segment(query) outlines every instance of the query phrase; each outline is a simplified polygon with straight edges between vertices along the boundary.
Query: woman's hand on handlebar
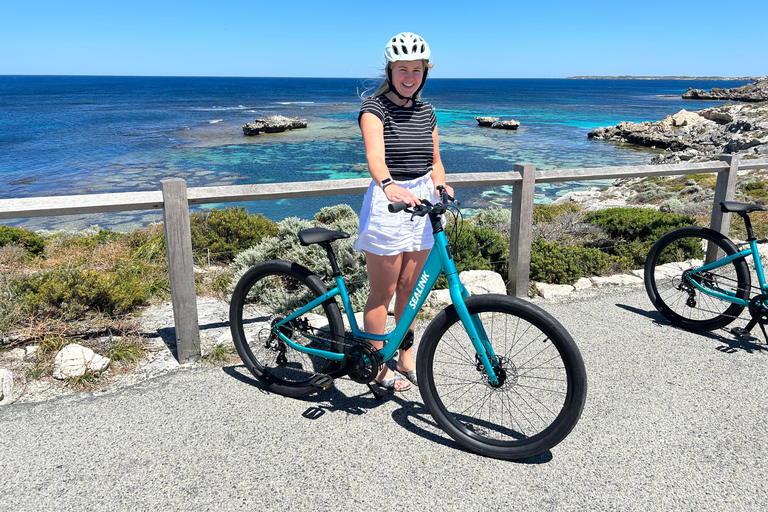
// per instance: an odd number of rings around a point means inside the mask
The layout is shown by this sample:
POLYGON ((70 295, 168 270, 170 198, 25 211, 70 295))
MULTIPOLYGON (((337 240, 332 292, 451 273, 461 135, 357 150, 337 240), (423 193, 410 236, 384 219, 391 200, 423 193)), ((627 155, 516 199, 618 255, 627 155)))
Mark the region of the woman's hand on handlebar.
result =
POLYGON ((384 187, 384 192, 388 200, 392 203, 403 202, 412 207, 421 204, 420 200, 408 190, 396 184, 392 184, 384 187))
POLYGON ((439 185, 435 187, 435 192, 440 198, 441 202, 443 201, 443 197, 441 193, 440 188, 443 188, 444 191, 452 200, 454 196, 454 189, 450 186, 446 185, 442 185, 442 186, 439 185))

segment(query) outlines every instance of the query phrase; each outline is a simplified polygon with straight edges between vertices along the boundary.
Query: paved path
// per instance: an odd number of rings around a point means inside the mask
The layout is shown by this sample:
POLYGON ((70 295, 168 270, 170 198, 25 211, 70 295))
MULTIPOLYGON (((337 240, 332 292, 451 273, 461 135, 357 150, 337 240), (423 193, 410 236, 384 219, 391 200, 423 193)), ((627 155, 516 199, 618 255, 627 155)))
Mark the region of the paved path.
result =
POLYGON ((651 308, 641 287, 616 291, 578 294, 561 303, 538 301, 571 331, 583 353, 589 377, 589 396, 581 421, 568 438, 545 455, 519 463, 487 459, 468 453, 436 429, 416 390, 376 403, 365 387, 345 380, 324 394, 298 401, 265 393, 238 367, 181 369, 111 393, 80 394, 36 404, 18 404, 0 409, 0 510, 362 510, 664 510, 768 510, 768 398, 768 349, 762 340, 740 341, 725 332, 697 335, 670 328, 651 308))

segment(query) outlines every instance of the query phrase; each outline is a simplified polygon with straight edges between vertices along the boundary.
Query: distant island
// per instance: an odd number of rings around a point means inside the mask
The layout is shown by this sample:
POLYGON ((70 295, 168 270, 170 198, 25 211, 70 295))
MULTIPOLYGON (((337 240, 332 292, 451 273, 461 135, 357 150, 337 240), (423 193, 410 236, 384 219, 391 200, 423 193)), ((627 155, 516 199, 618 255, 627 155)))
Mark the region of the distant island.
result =
POLYGON ((570 79, 616 79, 639 80, 707 80, 730 81, 754 81, 758 77, 732 77, 710 76, 636 76, 632 75, 606 76, 582 75, 584 76, 570 76, 565 78, 570 79))

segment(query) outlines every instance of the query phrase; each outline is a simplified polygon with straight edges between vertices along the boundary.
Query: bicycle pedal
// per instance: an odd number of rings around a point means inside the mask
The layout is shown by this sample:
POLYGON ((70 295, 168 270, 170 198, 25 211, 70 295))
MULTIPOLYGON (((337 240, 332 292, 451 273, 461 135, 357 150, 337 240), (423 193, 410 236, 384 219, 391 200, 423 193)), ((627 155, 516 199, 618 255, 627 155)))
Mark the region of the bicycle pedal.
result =
POLYGON ((751 335, 750 330, 743 328, 739 327, 735 327, 730 329, 730 332, 734 334, 739 337, 748 337, 751 335))
POLYGON ((316 374, 311 380, 309 384, 313 387, 319 390, 324 390, 333 385, 334 379, 328 375, 324 374, 316 374))

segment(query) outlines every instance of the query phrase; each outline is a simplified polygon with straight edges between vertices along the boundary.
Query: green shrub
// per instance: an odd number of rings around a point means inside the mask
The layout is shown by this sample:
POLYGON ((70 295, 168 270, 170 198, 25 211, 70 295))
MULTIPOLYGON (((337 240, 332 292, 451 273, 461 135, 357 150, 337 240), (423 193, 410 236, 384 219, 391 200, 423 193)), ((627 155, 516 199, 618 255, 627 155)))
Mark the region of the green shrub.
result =
POLYGON ((564 203, 559 205, 549 204, 544 204, 534 205, 533 212, 533 219, 534 223, 547 223, 553 221, 554 219, 563 215, 576 213, 583 210, 582 206, 577 203, 564 203))
POLYGON ((606 231, 610 239, 599 242, 596 246, 613 257, 618 267, 626 270, 643 267, 648 252, 652 244, 668 231, 678 227, 697 224, 695 219, 686 215, 670 213, 644 208, 611 208, 588 213, 585 217, 586 221, 601 227, 606 231))
MULTIPOLYGON (((463 221, 459 224, 447 224, 446 229, 446 235, 450 243, 451 252, 458 270, 492 270, 500 274, 506 281, 508 274, 508 240, 489 227, 471 225, 470 221, 463 221)), ((444 275, 441 275, 436 284, 436 288, 447 288, 447 281, 444 275)))
POLYGON ((225 209, 212 209, 208 211, 195 213, 190 216, 190 222, 193 251, 195 255, 209 257, 211 261, 231 262, 237 252, 257 244, 265 237, 274 236, 277 232, 276 224, 260 214, 249 214, 244 207, 229 207, 225 209))
POLYGON ((362 311, 369 294, 369 287, 364 254, 351 248, 358 233, 358 217, 349 205, 338 205, 321 209, 312 221, 295 217, 287 218, 277 224, 277 233, 273 236, 264 238, 256 245, 243 251, 235 257, 230 266, 233 276, 230 287, 230 294, 239 279, 251 266, 264 261, 275 259, 283 259, 296 262, 308 268, 328 284, 332 283, 332 271, 325 252, 319 245, 303 246, 299 243, 298 232, 312 227, 324 227, 328 229, 349 232, 351 237, 333 242, 334 251, 345 279, 354 311, 362 311))
POLYGON ((27 255, 31 256, 35 256, 39 254, 44 250, 45 242, 41 236, 31 231, 20 228, 16 228, 3 225, 0 228, 0 247, 12 244, 22 247, 27 255))
POLYGON ((687 225, 696 225, 695 218, 684 215, 666 213, 646 208, 610 208, 589 213, 584 217, 585 221, 599 226, 606 230, 610 237, 622 241, 630 241, 634 240, 655 242, 662 235, 675 228, 687 225))
POLYGON ((124 266, 117 266, 110 270, 99 272, 90 270, 59 268, 38 273, 20 285, 20 294, 29 310, 36 314, 60 315, 66 319, 80 319, 88 310, 97 311, 111 315, 131 312, 135 307, 145 304, 150 297, 153 284, 151 274, 145 266, 139 263, 130 263, 124 266))
POLYGON ((599 274, 609 267, 611 257, 597 249, 578 246, 569 246, 560 244, 556 242, 548 242, 543 239, 538 239, 532 246, 530 280, 556 284, 573 284, 581 277, 599 274))

